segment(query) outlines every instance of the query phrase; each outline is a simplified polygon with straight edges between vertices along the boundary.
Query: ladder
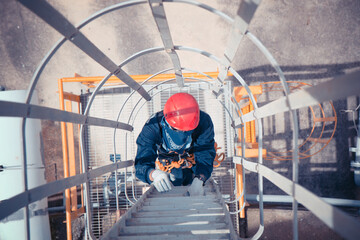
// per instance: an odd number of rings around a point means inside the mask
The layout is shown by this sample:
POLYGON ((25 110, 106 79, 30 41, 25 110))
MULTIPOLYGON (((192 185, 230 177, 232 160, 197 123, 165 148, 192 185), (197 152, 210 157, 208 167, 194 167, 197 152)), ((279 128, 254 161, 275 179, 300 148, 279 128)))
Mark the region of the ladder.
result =
POLYGON ((228 210, 223 200, 218 188, 211 178, 205 185, 205 196, 190 197, 187 192, 188 186, 173 187, 171 191, 164 193, 159 193, 152 185, 149 189, 120 219, 107 233, 102 239, 143 240, 149 239, 153 240, 168 239, 174 240, 193 239, 236 239, 238 238, 233 226, 228 210))

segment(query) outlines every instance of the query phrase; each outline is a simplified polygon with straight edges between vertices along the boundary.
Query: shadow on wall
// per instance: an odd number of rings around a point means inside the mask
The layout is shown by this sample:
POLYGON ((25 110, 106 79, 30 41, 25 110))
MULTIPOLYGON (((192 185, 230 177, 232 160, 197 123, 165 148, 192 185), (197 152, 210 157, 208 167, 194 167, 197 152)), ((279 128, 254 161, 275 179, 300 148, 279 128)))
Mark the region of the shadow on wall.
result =
MULTIPOLYGON (((311 65, 289 66, 280 66, 285 75, 287 81, 304 81, 309 80, 313 81, 327 79, 325 78, 330 78, 350 72, 356 70, 360 69, 360 61, 353 62, 338 64, 327 64, 311 65)), ((252 85, 251 82, 258 82, 279 81, 278 76, 274 68, 270 65, 265 65, 236 71, 244 78, 244 80, 250 85, 252 85)))
MULTIPOLYGON (((360 101, 359 97, 352 97, 345 99, 337 100, 333 102, 337 116, 337 127, 333 138, 329 144, 319 153, 309 158, 300 159, 299 164, 299 183, 306 188, 321 197, 330 197, 355 199, 355 192, 354 175, 350 168, 350 162, 354 159, 353 155, 349 153, 349 147, 355 146, 355 142, 356 132, 354 128, 353 119, 340 111, 357 106, 360 101)), ((352 63, 321 65, 297 66, 281 66, 287 81, 299 81, 315 85, 336 76, 351 72, 360 69, 360 62, 350 62, 352 63)), ((268 151, 276 151, 273 146, 282 140, 285 150, 292 150, 292 129, 292 121, 289 113, 284 113, 282 122, 284 131, 280 132, 276 132, 276 117, 272 116, 265 119, 270 130, 264 128, 264 148, 268 151)), ((276 72, 269 64, 257 67, 237 71, 249 85, 256 85, 262 82, 280 81, 276 72)), ((264 164, 290 179, 292 178, 292 161, 278 161, 264 160, 264 164)), ((247 177, 247 192, 251 194, 257 194, 257 174, 251 172, 247 177)), ((281 190, 266 179, 264 181, 264 194, 284 194, 281 190)), ((304 139, 311 130, 311 123, 306 127, 301 127, 299 131, 299 144, 304 139)), ((334 121, 326 124, 322 138, 325 139, 331 137, 331 130, 334 126, 334 121)), ((312 121, 309 114, 303 114, 305 110, 297 111, 299 122, 312 121)), ((259 106, 266 104, 266 102, 259 102, 259 106)))

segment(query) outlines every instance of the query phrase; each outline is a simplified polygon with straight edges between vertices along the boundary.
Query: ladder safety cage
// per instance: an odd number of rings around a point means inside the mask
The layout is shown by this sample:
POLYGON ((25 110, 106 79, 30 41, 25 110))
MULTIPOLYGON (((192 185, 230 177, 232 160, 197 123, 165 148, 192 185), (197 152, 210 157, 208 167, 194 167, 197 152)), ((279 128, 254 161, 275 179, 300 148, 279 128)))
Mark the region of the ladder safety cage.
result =
MULTIPOLYGON (((140 96, 149 102, 157 94, 161 94, 164 90, 153 93, 140 84, 131 76, 122 69, 128 63, 139 57, 153 52, 164 51, 168 54, 173 65, 174 79, 177 83, 177 87, 181 89, 186 85, 185 69, 181 67, 177 51, 190 51, 204 56, 212 60, 221 66, 215 82, 211 82, 211 89, 215 96, 221 101, 221 95, 225 96, 224 106, 232 105, 232 109, 236 109, 235 113, 225 110, 230 113, 234 130, 240 129, 241 141, 241 154, 237 155, 227 152, 227 159, 231 159, 233 164, 243 166, 235 171, 245 177, 245 169, 258 174, 258 180, 260 223, 258 230, 250 239, 259 239, 264 232, 263 197, 263 177, 267 178, 286 193, 293 198, 293 238, 298 239, 297 207, 299 202, 313 213, 329 227, 346 239, 355 239, 359 236, 360 222, 327 203, 317 196, 298 184, 298 120, 296 110, 328 101, 340 99, 360 94, 360 71, 336 77, 329 81, 306 89, 291 93, 284 75, 279 65, 267 49, 247 28, 261 0, 242 1, 234 19, 219 11, 205 4, 190 0, 169 0, 157 1, 153 0, 145 1, 136 0, 123 2, 109 7, 98 12, 76 27, 72 24, 46 1, 38 0, 31 1, 23 0, 17 0, 64 36, 50 51, 45 57, 32 77, 25 103, 16 103, 4 101, 0 101, 0 116, 5 117, 12 116, 22 118, 24 192, 6 200, 0 202, 0 221, 21 208, 25 207, 26 230, 28 240, 30 235, 29 220, 29 204, 35 201, 70 188, 83 184, 88 235, 93 239, 97 239, 91 226, 91 211, 93 207, 90 194, 90 180, 104 175, 114 173, 114 179, 117 214, 119 209, 118 196, 118 169, 127 168, 133 166, 133 161, 125 159, 118 160, 114 146, 113 157, 114 163, 103 166, 90 170, 87 161, 88 157, 84 145, 85 138, 81 137, 83 173, 37 187, 32 189, 28 189, 25 131, 26 118, 32 118, 80 124, 82 136, 85 130, 83 126, 98 126, 116 129, 121 129, 130 132, 134 130, 129 116, 127 123, 118 122, 121 109, 116 120, 88 116, 94 101, 100 90, 110 78, 114 75, 140 96), (31 99, 39 78, 46 65, 58 50, 68 40, 110 72, 96 86, 89 100, 83 115, 30 104, 31 99), (125 7, 148 3, 162 39, 164 46, 145 49, 131 56, 118 65, 109 58, 84 35, 79 31, 82 27, 101 16, 125 7), (207 51, 187 46, 173 45, 163 6, 163 2, 176 2, 196 6, 219 16, 231 24, 231 32, 228 38, 228 43, 222 59, 207 51), (243 37, 247 37, 265 56, 277 72, 284 90, 285 96, 260 107, 257 106, 254 95, 244 79, 230 66, 243 37), (263 136, 262 123, 263 119, 281 112, 290 112, 292 121, 293 133, 292 167, 293 175, 292 180, 282 176, 263 164, 263 136), (235 81, 245 89, 254 109, 246 114, 242 113, 231 90, 227 89, 226 78, 229 72, 233 75, 235 81), (246 123, 255 120, 257 129, 258 156, 256 162, 248 160, 245 153, 245 134, 243 129, 246 123)), ((243 178, 244 186, 240 186, 241 181, 235 181, 234 185, 237 192, 233 197, 237 201, 246 195, 246 182, 243 178)), ((127 200, 136 204, 137 197, 133 195, 133 201, 126 195, 127 200)), ((241 212, 244 207, 240 205, 236 212, 241 212)), ((127 176, 125 176, 125 193, 126 191, 127 176)), ((132 181, 132 190, 136 185, 132 181)), ((121 216, 117 215, 116 220, 121 216)), ((113 140, 115 146, 115 136, 113 140)))

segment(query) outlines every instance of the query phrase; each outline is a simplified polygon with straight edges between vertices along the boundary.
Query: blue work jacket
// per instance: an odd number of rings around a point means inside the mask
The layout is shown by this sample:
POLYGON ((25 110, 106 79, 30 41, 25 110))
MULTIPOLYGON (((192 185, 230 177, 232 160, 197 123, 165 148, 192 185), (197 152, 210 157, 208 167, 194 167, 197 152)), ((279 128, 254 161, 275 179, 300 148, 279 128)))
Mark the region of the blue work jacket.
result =
MULTIPOLYGON (((160 123, 163 118, 163 112, 161 111, 155 114, 147 121, 137 139, 137 154, 135 160, 136 177, 142 181, 151 184, 149 177, 149 173, 155 168, 155 162, 158 157, 158 150, 163 143, 162 136, 162 127, 160 123)), ((214 145, 214 129, 212 121, 210 117, 207 113, 200 111, 199 125, 194 130, 191 136, 192 140, 191 146, 187 151, 194 154, 196 165, 192 167, 192 170, 195 175, 203 175, 207 179, 210 177, 213 170, 213 163, 216 153, 214 145)))

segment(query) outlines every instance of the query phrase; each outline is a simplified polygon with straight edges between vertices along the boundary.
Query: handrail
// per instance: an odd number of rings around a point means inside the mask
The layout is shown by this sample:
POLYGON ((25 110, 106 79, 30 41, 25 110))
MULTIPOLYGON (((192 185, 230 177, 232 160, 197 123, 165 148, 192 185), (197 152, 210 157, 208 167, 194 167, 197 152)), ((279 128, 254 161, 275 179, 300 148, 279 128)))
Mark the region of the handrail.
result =
POLYGON ((16 195, 8 199, 4 200, 0 202, 0 221, 16 211, 29 204, 42 199, 43 198, 57 193, 69 188, 82 184, 91 179, 95 178, 104 174, 108 172, 113 171, 118 168, 124 168, 133 165, 134 160, 128 160, 130 161, 125 161, 111 164, 100 167, 81 174, 52 182, 36 187, 16 195))
MULTIPOLYGON (((230 231, 230 239, 238 239, 238 237, 234 229, 234 225, 232 221, 231 220, 230 214, 232 214, 226 209, 224 209, 225 215, 225 221, 229 223, 230 231)), ((222 197, 221 193, 218 186, 215 182, 214 179, 210 178, 209 181, 215 188, 216 193, 217 195, 220 199, 221 205, 225 206, 225 202, 222 197)))
MULTIPOLYGON (((360 71, 355 71, 355 72, 344 75, 334 77, 330 80, 312 87, 289 94, 289 98, 291 105, 293 109, 298 109, 331 100, 336 100, 348 97, 349 96, 356 96, 360 91, 360 81, 357 80, 360 78, 360 71), (339 89, 343 89, 340 92, 339 89), (350 87, 343 87, 348 86, 350 87)), ((256 119, 260 119, 274 115, 278 113, 289 111, 289 107, 286 102, 286 98, 282 97, 267 104, 261 107, 257 110, 255 110, 244 115, 241 120, 237 119, 235 122, 236 125, 240 124, 240 120, 246 122, 256 119)))
POLYGON ((53 108, 45 107, 29 104, 6 101, 0 100, 0 116, 13 117, 19 117, 30 118, 55 121, 75 123, 85 125, 103 126, 104 127, 123 129, 124 130, 131 131, 134 129, 130 125, 106 119, 84 116, 85 115, 60 110, 53 108))

